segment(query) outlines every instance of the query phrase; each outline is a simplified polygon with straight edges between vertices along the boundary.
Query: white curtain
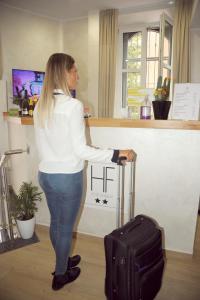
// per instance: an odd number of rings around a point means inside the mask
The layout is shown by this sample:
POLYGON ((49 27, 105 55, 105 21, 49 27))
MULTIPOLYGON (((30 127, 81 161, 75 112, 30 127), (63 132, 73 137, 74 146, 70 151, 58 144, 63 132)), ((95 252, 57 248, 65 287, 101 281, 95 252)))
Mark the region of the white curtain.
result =
POLYGON ((3 73, 3 66, 2 55, 2 51, 1 36, 1 32, 0 35, 0 81, 2 79, 3 73))
POLYGON ((100 16, 99 49, 99 81, 98 104, 98 117, 113 117, 114 106, 115 88, 116 64, 117 43, 118 23, 118 10, 114 9, 106 10, 100 12, 100 16))
POLYGON ((190 82, 190 27, 192 12, 193 0, 176 0, 175 8, 173 36, 173 79, 174 83, 183 83, 190 82))

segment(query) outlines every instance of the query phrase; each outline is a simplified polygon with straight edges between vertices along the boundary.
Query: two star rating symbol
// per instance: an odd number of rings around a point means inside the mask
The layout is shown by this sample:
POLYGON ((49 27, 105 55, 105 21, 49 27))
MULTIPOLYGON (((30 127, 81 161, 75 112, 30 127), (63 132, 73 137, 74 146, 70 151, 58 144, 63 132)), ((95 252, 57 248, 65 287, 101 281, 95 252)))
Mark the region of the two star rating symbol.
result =
POLYGON ((97 199, 96 197, 95 202, 100 204, 101 202, 105 205, 109 204, 108 203, 108 200, 105 199, 101 200, 98 198, 97 199))
POLYGON ((96 203, 100 203, 101 200, 98 198, 95 199, 96 203))

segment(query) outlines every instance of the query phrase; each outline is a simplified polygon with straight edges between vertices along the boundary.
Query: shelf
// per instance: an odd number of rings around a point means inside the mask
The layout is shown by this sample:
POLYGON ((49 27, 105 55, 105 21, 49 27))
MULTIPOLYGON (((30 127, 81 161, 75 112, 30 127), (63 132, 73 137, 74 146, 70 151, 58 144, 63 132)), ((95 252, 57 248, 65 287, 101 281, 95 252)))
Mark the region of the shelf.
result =
POLYGON ((31 117, 23 117, 9 116, 7 112, 3 112, 4 119, 8 121, 8 122, 24 125, 33 125, 33 118, 31 117))
MULTIPOLYGON (((200 130, 200 121, 193 121, 171 120, 134 120, 126 119, 104 118, 87 118, 89 119, 85 119, 86 123, 86 126, 91 127, 108 127, 131 128, 140 128, 171 129, 194 130, 200 130)), ((15 123, 23 125, 33 125, 33 118, 31 117, 16 117, 8 116, 8 113, 3 113, 5 119, 9 122, 15 123)))
POLYGON ((86 120, 86 124, 90 127, 116 127, 125 128, 123 127, 130 128, 145 128, 166 129, 173 129, 192 130, 200 130, 200 121, 191 121, 171 120, 140 120, 120 119, 114 119, 104 118, 96 119, 92 118, 86 120))

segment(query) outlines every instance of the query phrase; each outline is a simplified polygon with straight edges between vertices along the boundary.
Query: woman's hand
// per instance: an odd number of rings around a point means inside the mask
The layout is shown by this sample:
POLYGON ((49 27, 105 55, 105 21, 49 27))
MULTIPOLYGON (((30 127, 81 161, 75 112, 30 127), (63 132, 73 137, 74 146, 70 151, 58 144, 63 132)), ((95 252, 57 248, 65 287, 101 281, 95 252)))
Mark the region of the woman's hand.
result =
POLYGON ((137 156, 135 152, 133 151, 135 150, 129 149, 125 150, 119 150, 119 158, 122 157, 126 157, 126 161, 131 162, 129 161, 134 161, 136 160, 136 156, 137 156))

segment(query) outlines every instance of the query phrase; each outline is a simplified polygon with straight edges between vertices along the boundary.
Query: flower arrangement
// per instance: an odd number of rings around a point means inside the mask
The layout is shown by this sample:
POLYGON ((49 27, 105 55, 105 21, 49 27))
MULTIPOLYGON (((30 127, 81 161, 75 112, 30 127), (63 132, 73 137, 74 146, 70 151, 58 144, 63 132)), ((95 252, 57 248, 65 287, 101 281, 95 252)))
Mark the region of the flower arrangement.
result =
POLYGON ((162 76, 160 76, 158 77, 157 86, 154 93, 155 99, 156 100, 168 100, 169 96, 170 88, 170 78, 166 77, 165 76, 163 83, 162 80, 162 76))

